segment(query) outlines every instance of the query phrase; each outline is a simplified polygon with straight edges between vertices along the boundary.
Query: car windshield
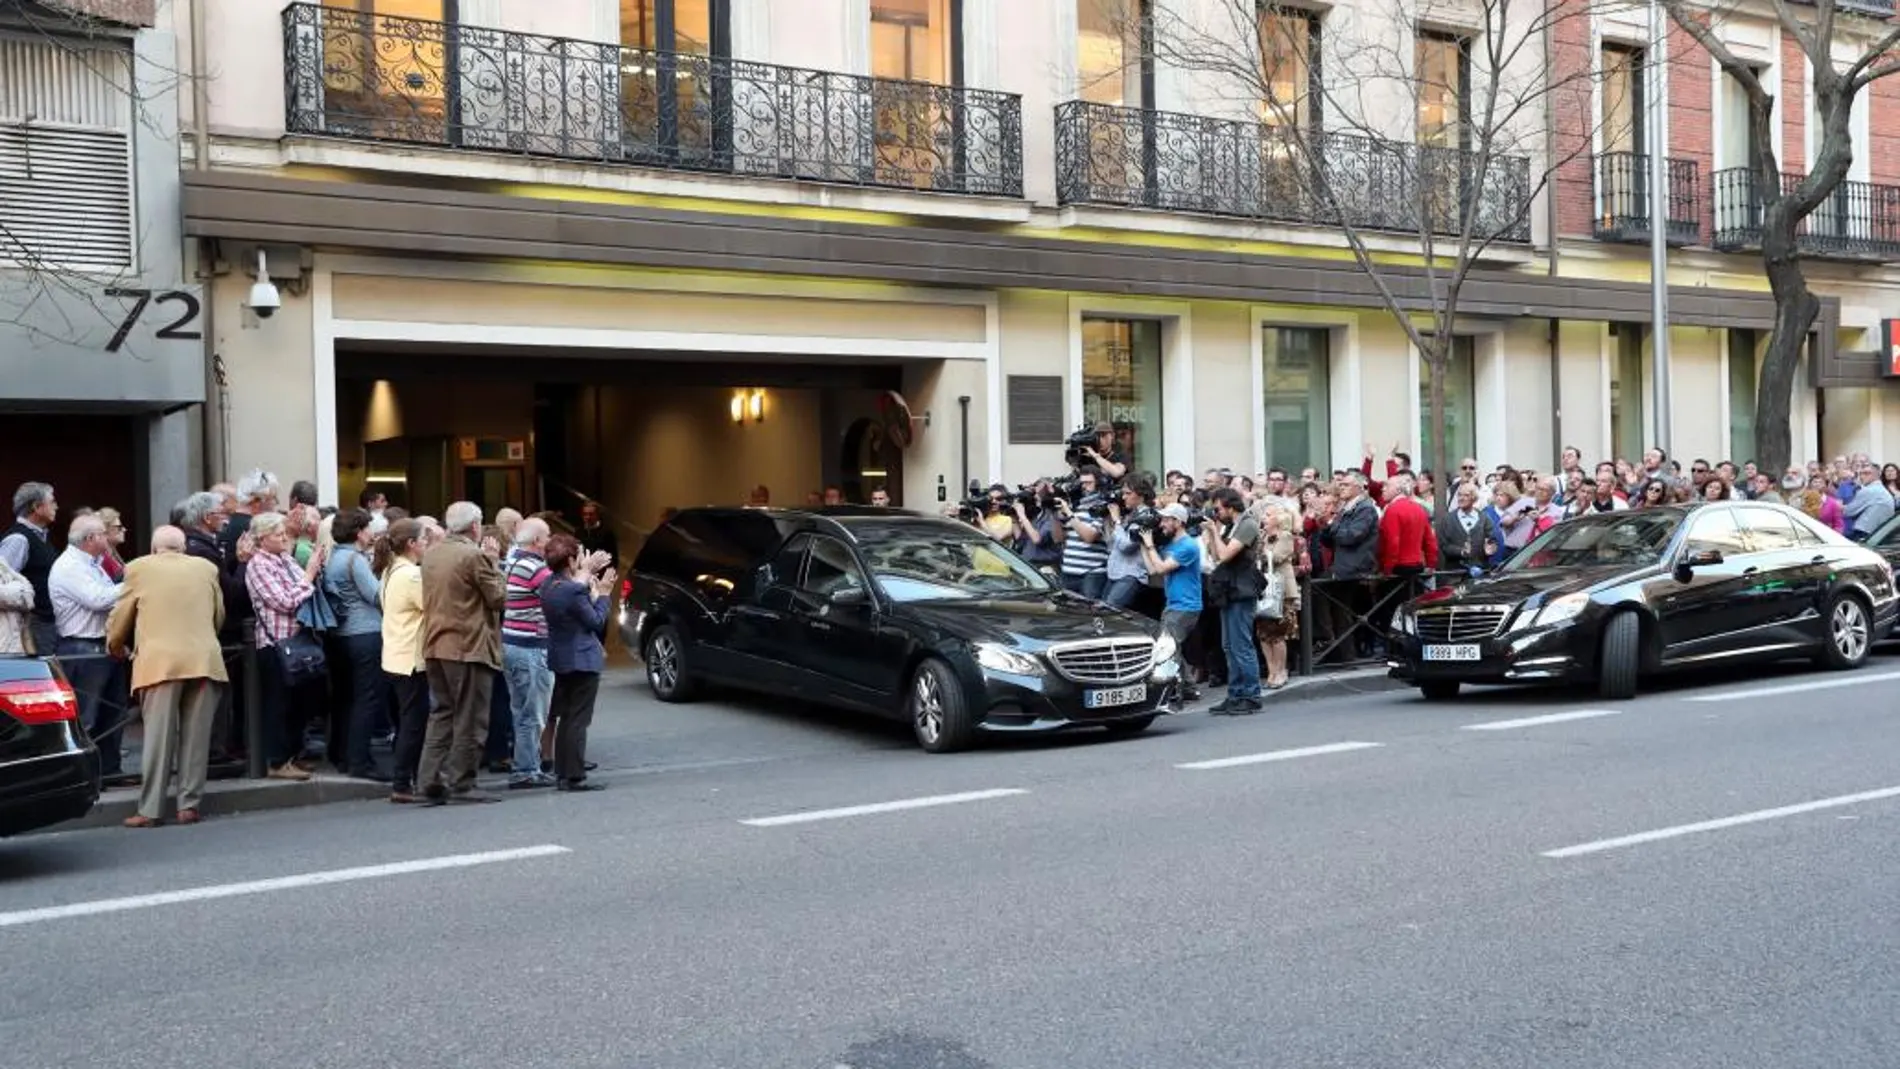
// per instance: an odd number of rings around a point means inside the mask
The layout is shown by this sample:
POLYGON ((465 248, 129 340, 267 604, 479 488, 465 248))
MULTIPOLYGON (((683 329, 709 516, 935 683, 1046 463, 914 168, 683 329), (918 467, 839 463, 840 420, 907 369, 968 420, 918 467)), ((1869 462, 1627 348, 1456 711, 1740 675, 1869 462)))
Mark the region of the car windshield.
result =
POLYGON ((1501 571, 1520 571, 1532 569, 1613 566, 1632 568, 1658 564, 1685 516, 1675 510, 1645 510, 1577 519, 1560 523, 1526 545, 1504 564, 1501 571))
POLYGON ((986 597, 1048 593, 1053 587, 1042 574, 1011 551, 986 538, 934 525, 914 531, 895 528, 855 531, 865 563, 883 594, 895 602, 969 599, 986 597))
POLYGON ((1867 538, 1865 544, 1874 547, 1889 547, 1900 546, 1900 516, 1888 521, 1867 538))

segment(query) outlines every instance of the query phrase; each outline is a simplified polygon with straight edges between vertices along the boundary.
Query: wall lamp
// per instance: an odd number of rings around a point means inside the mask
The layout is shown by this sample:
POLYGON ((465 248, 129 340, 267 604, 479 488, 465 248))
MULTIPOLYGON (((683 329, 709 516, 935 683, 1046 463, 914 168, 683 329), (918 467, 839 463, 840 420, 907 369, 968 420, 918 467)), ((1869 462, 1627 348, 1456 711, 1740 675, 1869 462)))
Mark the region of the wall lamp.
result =
POLYGON ((765 418, 765 390, 757 388, 736 390, 731 399, 729 408, 731 419, 734 424, 741 424, 749 420, 756 423, 762 423, 765 418))

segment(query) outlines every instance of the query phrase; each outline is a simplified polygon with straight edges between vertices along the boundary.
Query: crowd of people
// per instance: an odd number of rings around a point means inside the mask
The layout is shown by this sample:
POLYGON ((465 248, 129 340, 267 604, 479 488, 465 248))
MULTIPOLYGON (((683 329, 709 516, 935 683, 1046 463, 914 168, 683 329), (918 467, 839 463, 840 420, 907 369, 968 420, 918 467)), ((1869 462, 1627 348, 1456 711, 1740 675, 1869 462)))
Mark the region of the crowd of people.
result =
POLYGON ((1081 450, 1072 479, 1046 479, 1013 491, 998 484, 964 518, 1084 596, 1150 614, 1178 641, 1190 683, 1228 684, 1228 699, 1213 711, 1246 714, 1260 708, 1256 664, 1265 663, 1268 691, 1287 682, 1288 641, 1298 636, 1301 594, 1307 595, 1316 657, 1335 662, 1383 657, 1382 620, 1402 597, 1441 577, 1482 576, 1555 524, 1591 513, 1676 505, 1699 500, 1756 500, 1797 507, 1849 538, 1865 542, 1893 517, 1900 499, 1900 464, 1879 465, 1861 453, 1765 473, 1752 462, 1694 460, 1686 467, 1654 447, 1637 462, 1619 458, 1587 467, 1578 449, 1566 448, 1552 473, 1500 464, 1487 470, 1467 456, 1448 481, 1442 506, 1435 472, 1418 469, 1399 445, 1387 452, 1383 471, 1375 477, 1375 451, 1368 445, 1359 467, 1333 470, 1272 468, 1251 475, 1220 467, 1201 474, 1128 471, 1111 425, 1101 424, 1094 445, 1081 450), (1251 563, 1259 578, 1230 575, 1237 561, 1251 563))
POLYGON ((82 509, 67 523, 64 547, 55 546, 59 504, 52 485, 26 482, 13 495, 14 523, 0 539, 0 654, 53 656, 73 687, 82 724, 98 746, 105 783, 139 787, 139 811, 124 823, 142 829, 163 823, 170 787, 177 787, 176 820, 196 824, 209 768, 260 750, 270 778, 306 781, 324 761, 346 775, 389 784, 392 803, 431 805, 499 800, 475 785, 480 770, 506 772, 510 789, 597 790, 585 751, 599 683, 618 547, 596 504, 587 503, 574 529, 556 512, 527 517, 503 508, 490 527, 475 503, 452 502, 440 518, 408 515, 371 489, 351 508, 319 507, 315 484, 299 481, 285 496, 275 475, 256 469, 239 481, 189 495, 152 534, 149 554, 127 561, 124 523, 113 509, 82 509), (142 722, 143 746, 138 773, 124 770, 121 737, 133 722, 142 722), (254 669, 261 702, 247 719, 242 672, 254 669))

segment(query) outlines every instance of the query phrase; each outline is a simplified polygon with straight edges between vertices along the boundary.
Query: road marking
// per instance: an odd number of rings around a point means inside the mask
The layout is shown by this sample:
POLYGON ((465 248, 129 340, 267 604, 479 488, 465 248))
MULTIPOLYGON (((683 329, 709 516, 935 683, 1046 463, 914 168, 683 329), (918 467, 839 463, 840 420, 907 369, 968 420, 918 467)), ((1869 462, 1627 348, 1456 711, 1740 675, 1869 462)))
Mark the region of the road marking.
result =
POLYGON ((1347 752, 1380 747, 1384 744, 1370 742, 1350 741, 1345 742, 1179 764, 1174 767, 1183 770, 1214 770, 1347 752))
POLYGON ((1620 715, 1621 710, 1605 709, 1586 709, 1509 720, 1482 722, 1463 725, 1461 730, 1474 731, 1497 731, 1559 723, 1592 718, 1620 715))
POLYGON ((1688 697, 1686 701, 1708 703, 1806 692, 1810 691, 1862 685, 1886 681, 1900 680, 1900 672, 1884 672, 1880 673, 1855 673, 1848 676, 1802 683, 1740 691, 1732 691, 1688 697))
POLYGON ((1001 788, 942 795, 921 797, 831 809, 807 811, 773 816, 740 820, 741 824, 754 827, 773 827, 980 801, 1026 794, 1028 790, 1013 788, 1001 788))
POLYGON ((0 928, 20 925, 216 899, 263 894, 278 891, 523 860, 569 853, 569 849, 558 845, 542 845, 529 847, 367 866, 117 898, 90 901, 0 914, 0 928))
POLYGON ((1890 798, 1900 797, 1900 787, 1892 787, 1813 801, 1695 823, 1671 827, 1544 852, 1543 857, 1557 859, 1579 856, 1705 832, 1719 830, 1822 810, 1890 798))

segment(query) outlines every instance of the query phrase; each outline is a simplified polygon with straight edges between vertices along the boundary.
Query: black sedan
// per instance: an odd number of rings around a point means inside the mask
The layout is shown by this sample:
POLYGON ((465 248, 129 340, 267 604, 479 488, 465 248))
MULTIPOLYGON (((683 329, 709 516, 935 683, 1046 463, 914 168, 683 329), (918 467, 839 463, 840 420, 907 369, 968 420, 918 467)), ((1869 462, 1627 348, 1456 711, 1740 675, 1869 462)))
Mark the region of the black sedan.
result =
POLYGON ((1797 510, 1777 505, 1734 501, 1583 516, 1554 526, 1511 557, 1497 573, 1425 594, 1395 612, 1390 637, 1391 675, 1418 686, 1428 700, 1454 697, 1463 683, 1595 680, 1604 699, 1629 699, 1643 676, 1667 670, 1802 657, 1836 668, 1858 667, 1900 614, 1890 565, 1875 551, 1859 546, 1797 510))
POLYGON ((100 794, 100 763, 96 748, 79 724, 77 704, 71 687, 53 663, 30 657, 0 657, 0 837, 15 835, 82 816, 92 808, 100 794))
POLYGON ((1061 591, 1017 555, 964 524, 892 510, 840 508, 808 512, 749 509, 689 509, 656 530, 636 559, 619 627, 630 648, 640 650, 654 695, 667 702, 686 701, 702 683, 726 685, 904 718, 927 752, 963 749, 981 733, 1042 732, 1092 726, 1128 735, 1147 728, 1172 699, 1177 672, 1175 644, 1150 621, 1061 591))

